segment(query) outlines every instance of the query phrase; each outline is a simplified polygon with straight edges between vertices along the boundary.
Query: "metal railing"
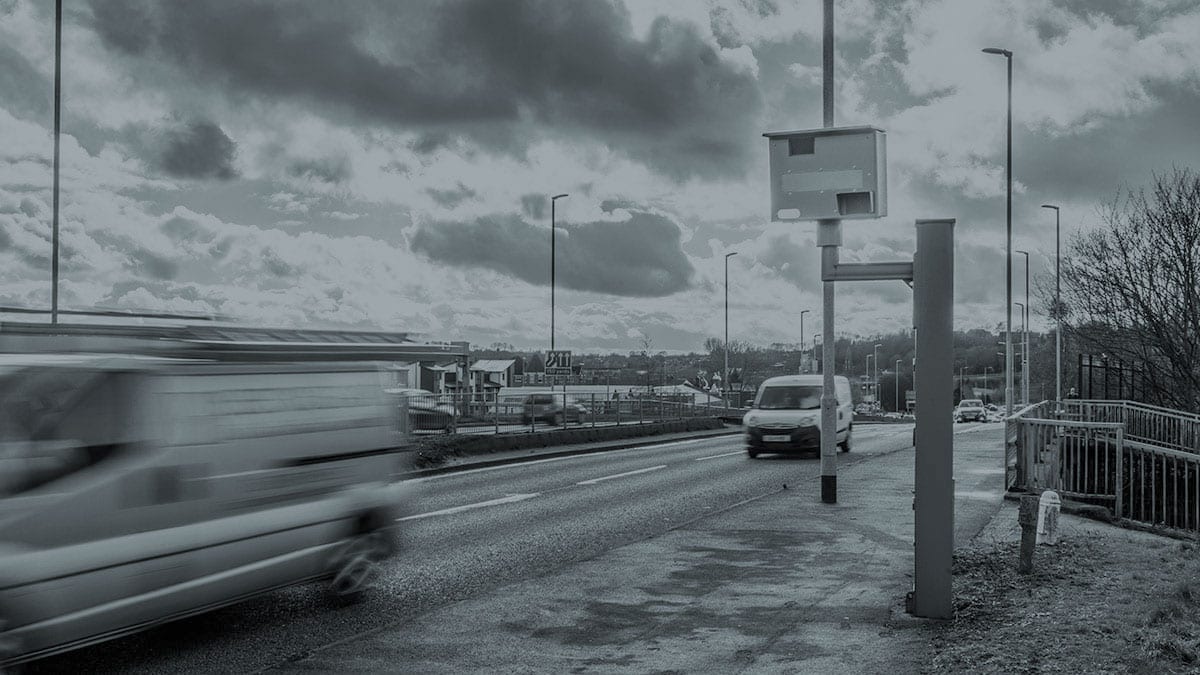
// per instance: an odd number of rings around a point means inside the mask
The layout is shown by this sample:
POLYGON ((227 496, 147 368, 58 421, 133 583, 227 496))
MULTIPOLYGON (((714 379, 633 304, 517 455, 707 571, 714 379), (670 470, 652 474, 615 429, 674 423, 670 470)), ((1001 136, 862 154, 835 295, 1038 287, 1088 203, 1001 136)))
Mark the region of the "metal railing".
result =
POLYGON ((596 427, 650 423, 698 417, 717 417, 724 410, 720 404, 702 405, 685 399, 646 395, 609 397, 604 394, 549 392, 511 394, 481 392, 433 394, 407 390, 402 395, 408 430, 416 436, 453 433, 472 434, 533 433, 562 428, 596 427))
POLYGON ((1116 517, 1179 530, 1200 532, 1200 429, 1200 416, 1132 402, 1131 401, 1077 401, 1045 402, 1030 406, 1009 418, 1006 439, 1006 469, 1009 487, 1034 491, 1050 489, 1075 500, 1109 506, 1116 517))

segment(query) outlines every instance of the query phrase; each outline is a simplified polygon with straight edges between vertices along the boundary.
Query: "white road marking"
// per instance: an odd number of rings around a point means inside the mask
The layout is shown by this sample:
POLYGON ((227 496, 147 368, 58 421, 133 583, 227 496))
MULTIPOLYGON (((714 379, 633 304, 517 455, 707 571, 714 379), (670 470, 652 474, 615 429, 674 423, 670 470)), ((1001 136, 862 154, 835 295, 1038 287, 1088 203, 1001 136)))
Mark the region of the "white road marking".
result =
POLYGON ((403 521, 419 519, 443 515, 448 515, 485 507, 518 502, 540 496, 541 493, 529 493, 527 494, 511 494, 504 497, 486 501, 444 509, 432 512, 404 517, 395 519, 398 521, 403 521))
POLYGON ((697 458, 693 461, 703 461, 718 458, 744 454, 745 451, 739 450, 737 451, 724 453, 712 456, 697 458))
POLYGON ((601 455, 610 455, 635 451, 660 448, 678 445, 730 438, 735 436, 731 434, 727 436, 715 436, 698 438, 651 445, 643 445, 613 450, 607 450, 600 453, 589 453, 517 462, 512 464, 468 469, 425 477, 411 479, 407 482, 415 484, 444 479, 460 477, 464 475, 478 472, 521 468, 531 465, 565 460, 589 458, 594 458, 601 455))
POLYGON ((662 469, 667 467, 667 465, 657 465, 659 466, 650 467, 617 474, 589 480, 577 482, 576 485, 590 485, 609 480, 615 479, 662 469))

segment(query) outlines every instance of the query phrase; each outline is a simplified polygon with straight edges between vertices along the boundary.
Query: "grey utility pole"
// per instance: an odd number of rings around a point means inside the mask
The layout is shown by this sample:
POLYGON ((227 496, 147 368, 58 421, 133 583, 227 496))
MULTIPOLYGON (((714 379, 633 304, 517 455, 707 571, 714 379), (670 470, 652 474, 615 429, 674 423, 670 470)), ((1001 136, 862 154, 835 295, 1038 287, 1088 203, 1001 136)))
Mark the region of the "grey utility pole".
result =
POLYGON ((728 274, 729 258, 738 254, 735 252, 730 252, 725 255, 725 330, 724 353, 724 379, 722 383, 722 391, 726 410, 728 407, 730 386, 729 379, 729 331, 728 327, 729 323, 728 319, 729 315, 728 288, 729 284, 728 279, 728 274))
POLYGON ((801 363, 800 372, 804 372, 804 364, 803 353, 805 346, 804 315, 810 312, 810 310, 806 309, 800 312, 800 341, 801 363))
POLYGON ((1016 253, 1021 254, 1025 257, 1025 312, 1022 335, 1022 347, 1023 351, 1022 368, 1022 386, 1025 393, 1025 405, 1029 404, 1032 398, 1030 391, 1030 366, 1031 362, 1030 345, 1030 334, 1032 330, 1031 322, 1032 314, 1032 306, 1029 301, 1030 259, 1029 251, 1017 250, 1016 253))
POLYGON ((1056 283, 1055 296, 1056 341, 1055 352, 1055 379, 1056 383, 1055 394, 1055 401, 1062 401, 1061 382, 1061 348, 1062 326, 1061 315, 1062 311, 1060 298, 1061 278, 1060 270, 1061 264, 1060 209, 1057 205, 1045 204, 1041 208, 1054 209, 1056 217, 1056 252, 1055 279, 1056 283))
POLYGON ((62 0, 55 0, 55 70, 54 93, 54 139, 52 217, 52 277, 51 324, 58 324, 59 243, 60 143, 61 97, 61 53, 62 31, 62 0))
POLYGON ((1005 261, 1006 275, 1006 326, 1005 349, 1006 415, 1011 416, 1013 412, 1012 395, 1014 386, 1013 365, 1012 324, 1012 201, 1012 51, 1000 48, 991 47, 981 50, 985 53, 1005 56, 1007 63, 1007 123, 1006 146, 1006 257, 1005 261))
MULTIPOLYGON (((823 280, 823 325, 821 421, 820 447, 821 463, 821 497, 823 503, 832 504, 837 503, 837 461, 836 452, 837 404, 834 380, 835 364, 834 346, 835 284, 833 280, 823 280)), ((833 128, 834 122, 834 0, 823 0, 823 128, 833 128)), ((837 219, 818 220, 817 245, 821 248, 822 268, 836 268, 839 260, 839 248, 842 243, 841 221, 837 219)))

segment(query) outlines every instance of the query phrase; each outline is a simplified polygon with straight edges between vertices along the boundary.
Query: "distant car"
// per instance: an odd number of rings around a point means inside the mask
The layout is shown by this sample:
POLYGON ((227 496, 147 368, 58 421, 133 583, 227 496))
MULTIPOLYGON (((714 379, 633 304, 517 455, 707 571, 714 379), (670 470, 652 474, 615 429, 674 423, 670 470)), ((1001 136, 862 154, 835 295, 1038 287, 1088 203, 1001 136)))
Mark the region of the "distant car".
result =
POLYGON ((591 412, 575 398, 560 392, 547 391, 531 393, 526 396, 523 402, 522 417, 522 423, 529 424, 537 421, 541 421, 560 426, 568 422, 582 423, 584 417, 591 412))
POLYGON ((969 421, 987 422, 988 418, 988 414, 981 399, 963 399, 955 409, 954 414, 954 420, 959 423, 969 421))
POLYGON ((403 397, 407 403, 409 423, 412 430, 432 430, 449 432, 455 418, 455 410, 453 406, 439 401, 438 396, 428 390, 418 389, 396 389, 388 391, 403 397))

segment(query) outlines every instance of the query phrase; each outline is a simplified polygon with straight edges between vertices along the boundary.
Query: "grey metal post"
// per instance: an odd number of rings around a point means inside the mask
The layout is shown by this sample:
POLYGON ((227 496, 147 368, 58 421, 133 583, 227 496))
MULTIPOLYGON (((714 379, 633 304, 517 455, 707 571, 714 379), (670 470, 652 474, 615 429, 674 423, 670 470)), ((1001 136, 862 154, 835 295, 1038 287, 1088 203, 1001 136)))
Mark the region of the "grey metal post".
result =
POLYGON ((926 412, 918 417, 916 429, 915 490, 915 557, 913 614, 933 618, 952 618, 952 577, 954 506, 952 447, 952 420, 946 412, 952 408, 953 364, 944 356, 953 352, 954 219, 916 220, 917 248, 914 258, 914 310, 916 330, 916 361, 921 364, 921 386, 917 387, 917 410, 926 412))
POLYGON ((803 373, 805 363, 803 357, 803 353, 805 345, 804 333, 805 335, 804 326, 804 315, 810 312, 810 310, 806 309, 800 312, 800 341, 801 363, 800 372, 803 373))
POLYGON ((729 379, 729 369, 728 360, 729 352, 728 319, 729 312, 728 307, 728 270, 729 258, 737 254, 737 252, 730 252, 725 255, 725 330, 724 353, 724 379, 722 383, 724 407, 728 415, 730 386, 729 379))
MULTIPOLYGON (((823 353, 822 357, 823 385, 821 401, 821 431, 820 440, 821 462, 821 497, 823 503, 832 504, 837 502, 836 412, 837 406, 834 378, 835 365, 834 356, 834 337, 835 281, 823 281, 823 353)), ((834 0, 823 0, 823 126, 830 129, 834 125, 834 0)), ((818 220, 817 245, 821 247, 822 269, 835 269, 839 259, 839 248, 842 242, 840 219, 818 220)))
POLYGON ((985 53, 1005 56, 1007 64, 1007 111, 1006 154, 1006 258, 1005 262, 1006 274, 1006 298, 1005 381, 1006 415, 1011 416, 1013 412, 1012 395, 1014 385, 1012 337, 1012 319, 1011 308, 1013 304, 1012 295, 1012 67, 1013 55, 1010 50, 995 47, 982 49, 985 53))
POLYGON ((60 126, 61 76, 62 9, 62 0, 55 0, 55 70, 54 93, 54 145, 53 176, 52 259, 52 300, 51 323, 56 325, 58 318, 59 243, 60 126))

